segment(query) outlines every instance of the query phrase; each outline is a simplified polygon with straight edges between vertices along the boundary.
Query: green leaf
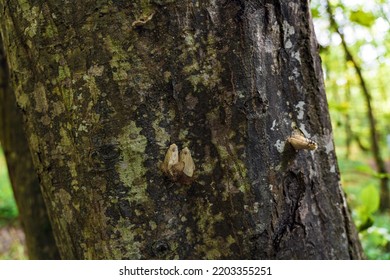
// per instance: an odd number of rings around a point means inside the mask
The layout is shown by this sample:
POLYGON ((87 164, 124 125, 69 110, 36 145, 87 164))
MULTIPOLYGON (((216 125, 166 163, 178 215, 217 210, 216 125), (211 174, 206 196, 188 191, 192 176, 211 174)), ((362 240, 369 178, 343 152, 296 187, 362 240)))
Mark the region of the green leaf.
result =
POLYGON ((357 171, 371 175, 372 175, 376 172, 369 166, 364 164, 360 164, 355 166, 355 170, 357 171))
POLYGON ((350 106, 349 102, 332 102, 328 104, 330 105, 331 109, 333 109, 343 114, 345 114, 349 112, 350 106))
POLYGON ((364 213, 368 216, 372 214, 378 210, 380 202, 380 196, 379 192, 375 186, 373 185, 368 185, 367 187, 363 188, 363 189, 360 194, 361 204, 362 202, 362 207, 360 210, 366 212, 364 213))
POLYGON ((371 12, 367 12, 360 10, 356 10, 358 11, 352 11, 350 15, 350 19, 351 21, 366 27, 371 27, 374 23, 376 18, 375 17, 371 12))
POLYGON ((318 10, 318 7, 315 7, 311 9, 311 13, 313 18, 320 18, 320 14, 318 10))
POLYGON ((390 173, 377 173, 375 174, 374 175, 374 176, 380 179, 389 178, 390 178, 390 173))

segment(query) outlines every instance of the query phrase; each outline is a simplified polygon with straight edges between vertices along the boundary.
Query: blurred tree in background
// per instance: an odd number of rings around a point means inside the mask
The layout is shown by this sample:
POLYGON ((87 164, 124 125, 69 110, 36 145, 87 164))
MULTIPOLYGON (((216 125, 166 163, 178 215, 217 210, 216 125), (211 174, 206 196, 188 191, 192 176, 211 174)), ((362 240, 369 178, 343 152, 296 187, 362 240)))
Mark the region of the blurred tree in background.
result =
POLYGON ((319 43, 326 83, 328 100, 334 129, 338 158, 342 176, 343 186, 348 195, 349 203, 352 207, 355 221, 360 231, 360 235, 368 258, 390 258, 389 210, 390 205, 389 190, 390 120, 389 76, 390 72, 390 56, 389 52, 390 40, 390 6, 389 1, 380 0, 370 1, 312 0, 312 11, 315 22, 317 37, 319 43))

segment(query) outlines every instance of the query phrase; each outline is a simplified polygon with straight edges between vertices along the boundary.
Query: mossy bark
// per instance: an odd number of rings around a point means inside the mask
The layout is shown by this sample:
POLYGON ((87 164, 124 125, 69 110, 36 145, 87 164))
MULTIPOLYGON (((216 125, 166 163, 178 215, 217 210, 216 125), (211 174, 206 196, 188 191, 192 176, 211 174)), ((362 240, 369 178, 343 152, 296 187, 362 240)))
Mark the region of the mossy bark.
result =
POLYGON ((321 71, 308 3, 304 1, 85 1, 81 4, 19 0, 2 7, 4 20, 2 27, 18 103, 25 113, 29 143, 42 185, 62 259, 357 259, 362 257, 360 245, 341 189, 321 71), (171 181, 163 175, 160 165, 171 142, 190 149, 197 168, 195 181, 190 185, 182 185, 171 181), (285 141, 295 125, 320 144, 317 151, 294 151, 285 141))
POLYGON ((29 259, 59 259, 59 254, 54 239, 50 222, 49 221, 37 176, 36 176, 23 127, 22 113, 17 109, 15 96, 10 86, 9 73, 2 46, 2 42, 0 37, 0 140, 7 162, 10 180, 12 185, 15 198, 19 211, 19 218, 26 237, 26 243, 29 259))

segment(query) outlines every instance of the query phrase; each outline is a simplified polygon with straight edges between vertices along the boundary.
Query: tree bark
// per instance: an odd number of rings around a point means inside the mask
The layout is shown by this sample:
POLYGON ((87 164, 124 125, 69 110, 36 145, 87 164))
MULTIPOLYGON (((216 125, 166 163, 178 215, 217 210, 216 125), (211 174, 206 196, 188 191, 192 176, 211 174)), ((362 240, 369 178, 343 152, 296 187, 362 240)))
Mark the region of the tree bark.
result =
POLYGON ((21 225, 26 237, 26 243, 29 259, 59 259, 59 254, 54 239, 50 223, 47 214, 38 179, 35 173, 26 138, 23 128, 22 113, 17 109, 15 96, 9 83, 9 72, 6 63, 1 38, 0 39, 0 140, 6 157, 8 169, 14 195, 19 211, 19 217, 21 225))
POLYGON ((4 21, 2 32, 6 42, 8 57, 18 103, 25 113, 27 133, 35 167, 38 171, 61 256, 65 259, 361 259, 362 251, 339 182, 339 176, 316 42, 307 1, 138 1, 59 3, 55 1, 14 1, 2 7, 4 21), (160 166, 171 143, 190 148, 196 166, 195 179, 190 185, 174 182, 163 174, 160 166), (319 144, 317 151, 295 150, 286 141, 295 126, 319 144))

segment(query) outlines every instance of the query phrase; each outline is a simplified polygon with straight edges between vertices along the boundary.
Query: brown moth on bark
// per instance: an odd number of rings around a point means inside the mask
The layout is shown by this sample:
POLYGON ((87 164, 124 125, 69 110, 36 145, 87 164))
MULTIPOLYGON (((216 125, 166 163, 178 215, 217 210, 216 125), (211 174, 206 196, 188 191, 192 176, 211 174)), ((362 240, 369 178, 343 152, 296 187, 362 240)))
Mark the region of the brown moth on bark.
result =
POLYGON ((304 136, 302 132, 298 130, 294 130, 290 137, 287 138, 287 142, 288 142, 292 145, 295 150, 305 149, 312 150, 316 150, 318 147, 317 143, 310 139, 304 136))

